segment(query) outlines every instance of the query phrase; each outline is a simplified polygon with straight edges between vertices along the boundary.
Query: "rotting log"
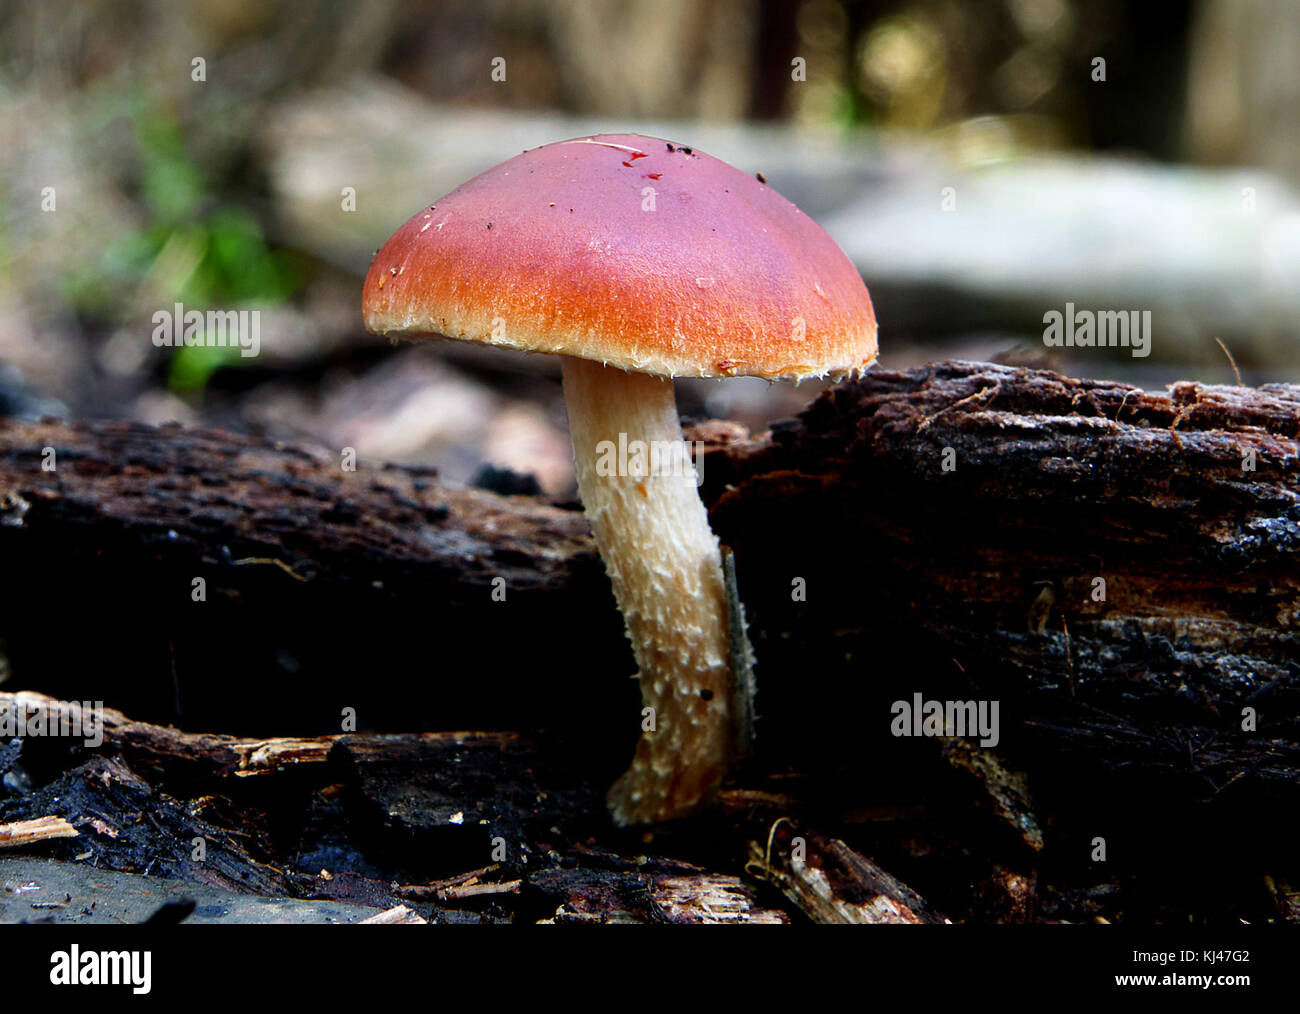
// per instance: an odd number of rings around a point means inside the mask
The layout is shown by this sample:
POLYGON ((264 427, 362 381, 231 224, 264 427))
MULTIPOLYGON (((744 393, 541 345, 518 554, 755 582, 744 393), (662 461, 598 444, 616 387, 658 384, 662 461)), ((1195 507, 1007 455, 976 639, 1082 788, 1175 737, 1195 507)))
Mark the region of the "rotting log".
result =
MULTIPOLYGON (((355 707, 371 728, 524 727, 552 695, 549 687, 530 692, 524 680, 496 695, 494 715, 477 708, 495 696, 486 690, 535 670, 537 647, 569 625, 574 594, 592 609, 585 647, 597 656, 616 659, 623 634, 581 514, 529 499, 441 487, 427 470, 365 465, 349 472, 336 457, 220 432, 119 423, 26 425, 0 421, 0 553, 8 577, 0 594, 0 628, 16 683, 76 700, 93 695, 142 720, 177 721, 267 737, 340 731, 340 708, 355 707), (470 672, 459 666, 470 654, 481 655, 470 672), (507 601, 497 601, 494 582, 507 591, 507 601)), ((629 682, 601 678, 589 686, 596 697, 636 692, 629 682)))
MULTIPOLYGON (((879 371, 827 391, 801 414, 755 439, 729 423, 704 423, 693 434, 708 443, 702 490, 717 534, 734 549, 758 659, 758 751, 741 784, 776 771, 812 774, 807 795, 846 809, 901 796, 943 773, 970 778, 929 742, 890 736, 893 701, 991 699, 1000 703, 998 756, 1028 777, 1035 805, 1078 810, 1055 834, 1081 833, 1127 798, 1127 817, 1159 823, 1185 803, 1195 824, 1228 818, 1270 828, 1300 799, 1300 456, 1300 387, 1244 389, 1181 383, 1166 393, 989 364, 943 363, 902 373, 879 371)), ((75 699, 102 698, 142 717, 262 736, 337 733, 340 709, 354 707, 370 729, 547 728, 581 734, 596 785, 620 770, 637 732, 630 652, 582 515, 566 505, 441 486, 427 471, 386 466, 344 471, 335 457, 225 433, 121 423, 73 424, 0 422, 0 555, 7 563, 0 620, 15 683, 75 699), (56 471, 41 471, 43 448, 55 448, 56 471), (192 601, 194 578, 206 579, 206 602, 192 601), (493 598, 494 578, 504 579, 505 602, 493 598)), ((1020 816, 991 801, 988 824, 1027 841, 1020 816)))
MULTIPOLYGON (((737 553, 741 586, 757 636, 761 688, 779 712, 807 690, 793 680, 762 680, 763 671, 795 672, 815 651, 824 664, 810 667, 847 683, 867 673, 889 686, 864 712, 919 691, 927 698, 1001 698, 1002 750, 1030 772, 1037 788, 1081 763, 1118 785, 1202 803, 1231 796, 1294 804, 1300 791, 1300 388, 1276 384, 1253 390, 1179 383, 1166 393, 987 364, 946 363, 902 374, 878 373, 831 390, 769 439, 724 450, 730 470, 713 468, 713 523, 737 553), (792 603, 788 585, 798 575, 807 581, 807 603, 792 603), (855 655, 856 664, 835 666, 834 655, 855 655), (851 545, 853 567, 832 541, 851 545)), ((859 714, 841 731, 851 737, 859 714)))

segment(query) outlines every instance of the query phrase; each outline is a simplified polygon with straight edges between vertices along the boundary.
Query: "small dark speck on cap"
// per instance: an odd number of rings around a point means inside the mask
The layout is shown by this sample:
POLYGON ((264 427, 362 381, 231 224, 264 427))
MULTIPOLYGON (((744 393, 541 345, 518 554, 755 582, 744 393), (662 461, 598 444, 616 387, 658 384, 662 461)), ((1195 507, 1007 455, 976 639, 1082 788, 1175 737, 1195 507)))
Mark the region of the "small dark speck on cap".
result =
POLYGON ((666 145, 669 152, 673 152, 677 150, 669 141, 666 145))
POLYGON ((756 176, 757 181, 763 184, 767 182, 763 173, 757 171, 756 176))
POLYGON ((490 230, 493 228, 493 224, 494 223, 491 222, 487 223, 487 229, 490 230))
POLYGON ((693 148, 686 146, 684 146, 679 149, 680 150, 689 156, 689 155, 693 155, 693 148))

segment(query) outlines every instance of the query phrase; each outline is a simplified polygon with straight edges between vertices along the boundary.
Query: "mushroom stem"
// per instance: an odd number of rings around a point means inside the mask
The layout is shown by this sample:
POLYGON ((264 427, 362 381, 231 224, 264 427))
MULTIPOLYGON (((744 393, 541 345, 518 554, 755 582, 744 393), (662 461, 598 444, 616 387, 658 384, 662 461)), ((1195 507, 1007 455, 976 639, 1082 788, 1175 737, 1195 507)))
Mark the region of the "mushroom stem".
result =
POLYGON ((580 495, 624 619, 638 667, 643 707, 653 709, 653 730, 643 709, 643 733, 630 768, 612 788, 607 798, 615 820, 621 824, 656 822, 682 816, 709 802, 724 776, 731 755, 730 682, 726 599, 718 540, 710 529, 678 418, 672 381, 623 371, 566 355, 563 360, 564 387, 580 495))

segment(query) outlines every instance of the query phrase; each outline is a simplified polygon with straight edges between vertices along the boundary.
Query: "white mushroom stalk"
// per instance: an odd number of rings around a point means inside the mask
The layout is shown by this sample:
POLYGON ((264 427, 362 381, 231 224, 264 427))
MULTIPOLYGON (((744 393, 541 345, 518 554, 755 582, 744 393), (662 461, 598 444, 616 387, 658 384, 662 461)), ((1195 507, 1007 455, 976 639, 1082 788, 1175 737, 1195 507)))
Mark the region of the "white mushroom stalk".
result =
POLYGON ((719 545, 698 492, 679 421, 672 380, 637 374, 566 356, 563 360, 564 388, 581 498, 625 622, 639 672, 643 709, 643 732, 630 767, 610 791, 608 799, 615 820, 621 824, 658 822, 684 816, 711 801, 732 757, 731 683, 727 605, 719 545))

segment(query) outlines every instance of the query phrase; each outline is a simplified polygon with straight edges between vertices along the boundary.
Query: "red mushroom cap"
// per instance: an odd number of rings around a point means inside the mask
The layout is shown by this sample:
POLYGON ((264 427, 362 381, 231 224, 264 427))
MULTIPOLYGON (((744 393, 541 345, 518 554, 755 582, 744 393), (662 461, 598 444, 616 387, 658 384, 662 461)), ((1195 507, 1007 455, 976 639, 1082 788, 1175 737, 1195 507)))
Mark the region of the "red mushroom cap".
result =
POLYGON ((868 291, 850 260, 814 221, 757 178, 692 148, 638 135, 602 135, 552 143, 526 152, 475 177, 404 223, 376 255, 363 287, 365 325, 373 334, 438 335, 525 350, 573 355, 628 370, 667 376, 721 377, 742 375, 776 379, 845 374, 867 368, 877 356, 875 317, 868 291))

